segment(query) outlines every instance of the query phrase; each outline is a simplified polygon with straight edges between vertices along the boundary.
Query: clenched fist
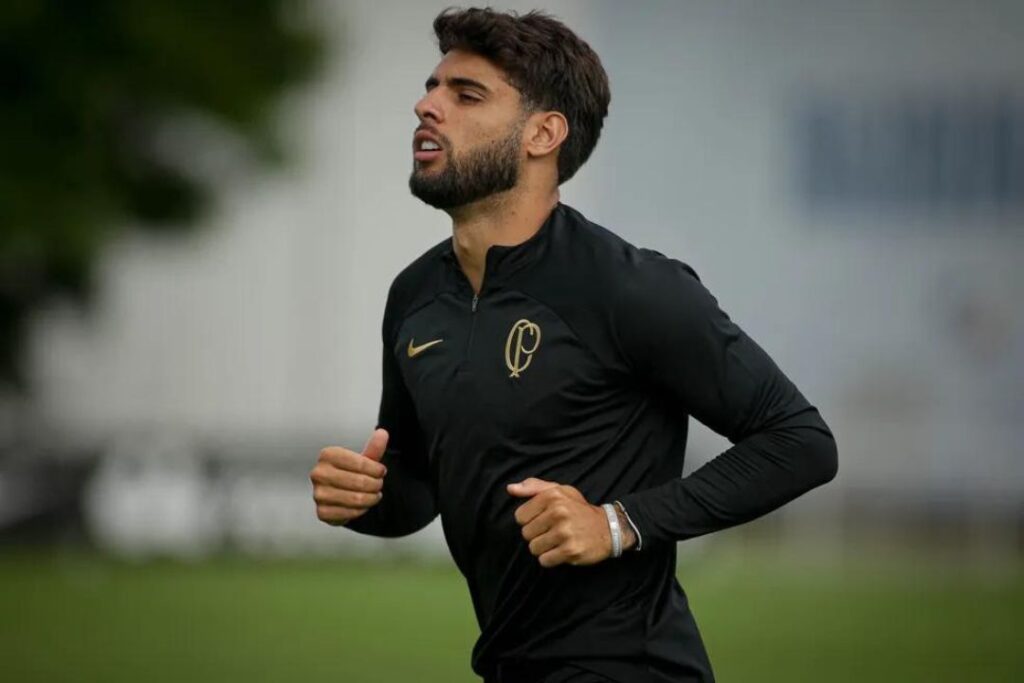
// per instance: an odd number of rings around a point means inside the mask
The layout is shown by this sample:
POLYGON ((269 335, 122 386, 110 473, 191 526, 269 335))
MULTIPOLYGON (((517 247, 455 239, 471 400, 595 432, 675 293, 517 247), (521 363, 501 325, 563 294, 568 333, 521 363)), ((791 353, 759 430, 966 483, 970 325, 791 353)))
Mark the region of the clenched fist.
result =
POLYGON ((338 446, 325 447, 320 452, 318 462, 310 473, 317 515, 320 520, 331 525, 342 525, 365 514, 367 510, 379 503, 382 498, 382 489, 387 469, 380 461, 385 451, 389 435, 385 429, 376 429, 371 435, 361 454, 338 446))
MULTIPOLYGON (((515 520, 521 526, 524 539, 529 543, 529 549, 543 567, 548 568, 563 564, 578 565, 593 565, 612 556, 612 542, 607 516, 600 506, 591 505, 575 487, 530 477, 521 482, 509 484, 506 489, 511 496, 530 499, 515 510, 515 520)), ((629 548, 636 544, 636 537, 623 520, 623 548, 629 548)))

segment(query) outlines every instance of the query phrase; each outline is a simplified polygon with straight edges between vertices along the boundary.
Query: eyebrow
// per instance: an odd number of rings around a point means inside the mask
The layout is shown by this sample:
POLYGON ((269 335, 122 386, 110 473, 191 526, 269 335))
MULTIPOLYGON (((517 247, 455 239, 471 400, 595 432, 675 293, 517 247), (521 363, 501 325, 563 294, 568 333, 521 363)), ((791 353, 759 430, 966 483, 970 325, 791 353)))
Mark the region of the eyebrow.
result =
MULTIPOLYGON (((490 93, 491 89, 481 82, 465 77, 448 77, 445 82, 450 86, 461 87, 474 87, 486 93, 490 93)), ((425 83, 425 88, 429 90, 430 88, 438 85, 440 81, 436 76, 430 76, 425 83)))

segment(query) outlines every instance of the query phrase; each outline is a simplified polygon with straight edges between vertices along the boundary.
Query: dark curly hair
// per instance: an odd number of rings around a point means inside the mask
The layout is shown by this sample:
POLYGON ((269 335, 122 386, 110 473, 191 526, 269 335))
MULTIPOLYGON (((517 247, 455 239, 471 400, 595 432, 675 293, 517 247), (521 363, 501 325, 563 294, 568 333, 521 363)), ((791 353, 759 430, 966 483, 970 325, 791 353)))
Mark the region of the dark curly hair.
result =
POLYGON ((598 141, 610 100, 610 93, 607 76, 598 56, 591 47, 557 19, 538 11, 522 14, 497 12, 489 8, 448 8, 435 18, 433 26, 442 55, 453 49, 464 49, 489 59, 507 74, 510 84, 520 92, 526 109, 534 111, 553 110, 562 113, 568 121, 569 132, 558 153, 558 184, 568 181, 589 157, 598 141))

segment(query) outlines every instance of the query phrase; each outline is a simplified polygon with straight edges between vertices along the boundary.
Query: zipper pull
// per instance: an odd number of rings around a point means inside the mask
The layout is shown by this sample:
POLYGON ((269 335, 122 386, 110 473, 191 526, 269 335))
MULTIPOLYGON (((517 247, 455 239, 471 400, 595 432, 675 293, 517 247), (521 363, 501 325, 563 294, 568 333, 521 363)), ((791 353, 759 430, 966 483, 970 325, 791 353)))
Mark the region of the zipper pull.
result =
POLYGON ((474 294, 471 305, 471 312, 475 313, 477 306, 479 297, 477 293, 474 293, 474 294))

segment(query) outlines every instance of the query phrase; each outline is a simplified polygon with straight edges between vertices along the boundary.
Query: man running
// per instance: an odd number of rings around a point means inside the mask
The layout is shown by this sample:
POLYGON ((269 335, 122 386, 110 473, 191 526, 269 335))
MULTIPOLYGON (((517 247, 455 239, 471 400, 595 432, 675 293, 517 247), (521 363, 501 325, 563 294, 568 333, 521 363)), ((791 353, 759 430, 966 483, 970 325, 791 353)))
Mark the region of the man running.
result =
POLYGON ((472 655, 472 668, 489 683, 617 681, 621 683, 713 681, 712 670, 684 592, 675 578, 676 542, 749 521, 834 478, 838 458, 833 436, 820 415, 762 349, 725 314, 688 264, 632 245, 559 201, 559 186, 577 172, 597 144, 610 99, 607 76, 595 52, 563 24, 539 12, 518 15, 471 9, 444 11, 433 23, 443 57, 426 81, 426 91, 417 104, 410 189, 417 198, 451 215, 453 233, 402 270, 390 288, 383 321, 383 389, 377 427, 362 451, 325 447, 311 475, 319 520, 378 536, 401 536, 420 530, 439 514, 452 557, 466 579, 481 632, 472 655), (685 478, 681 477, 690 415, 729 439, 733 446, 685 478))

